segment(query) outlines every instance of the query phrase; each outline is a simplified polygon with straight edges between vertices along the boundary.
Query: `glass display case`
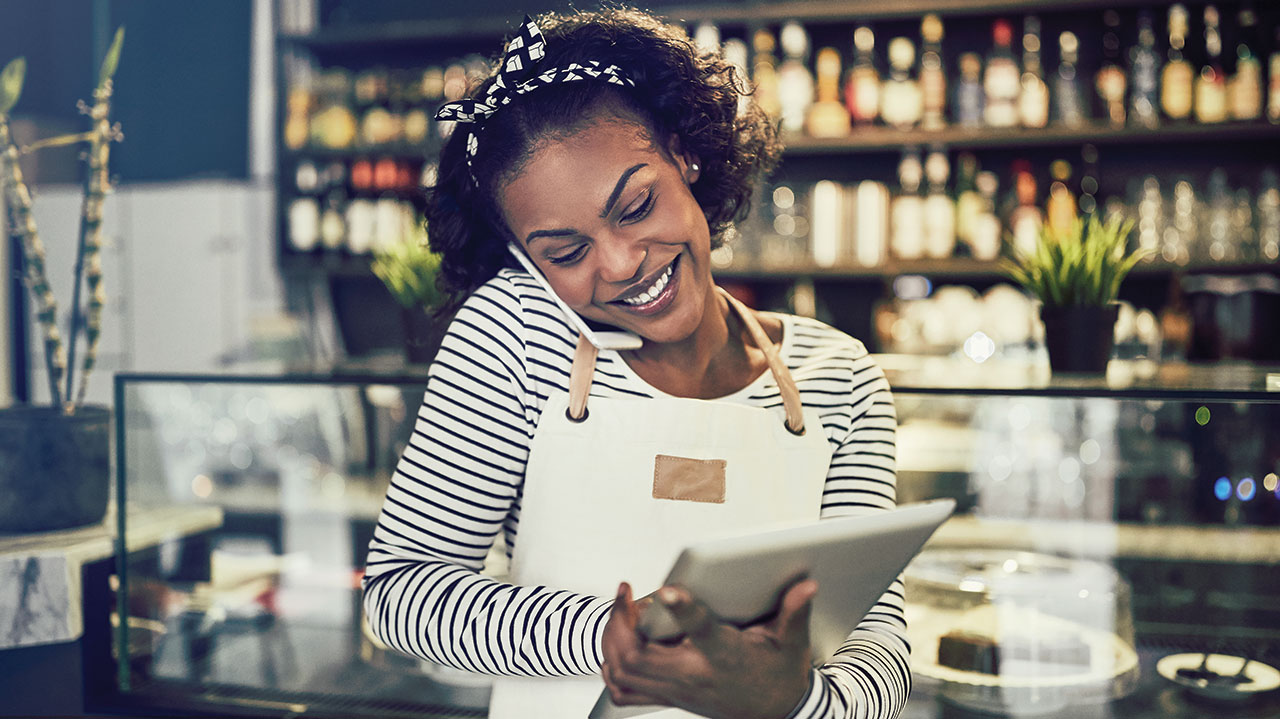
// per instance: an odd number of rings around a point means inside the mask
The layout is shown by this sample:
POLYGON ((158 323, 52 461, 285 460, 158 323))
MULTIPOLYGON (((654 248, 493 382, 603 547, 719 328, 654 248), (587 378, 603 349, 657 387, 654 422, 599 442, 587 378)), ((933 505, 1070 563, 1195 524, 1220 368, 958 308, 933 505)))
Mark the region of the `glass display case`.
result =
MULTIPOLYGON (((1107 377, 1051 377, 1045 367, 881 356, 898 408, 899 502, 953 496, 961 510, 940 529, 905 574, 915 683, 906 718, 1034 714, 1061 717, 1276 716, 1280 637, 1280 375, 1253 367, 1207 369, 1114 361, 1107 377)), ((389 651, 363 629, 359 584, 365 552, 394 463, 411 433, 426 377, 399 369, 221 375, 121 374, 116 383, 118 502, 127 507, 210 505, 222 510, 222 525, 197 537, 177 538, 120 562, 116 644, 117 685, 125 702, 174 710, 243 715, 484 717, 489 681, 389 651)))

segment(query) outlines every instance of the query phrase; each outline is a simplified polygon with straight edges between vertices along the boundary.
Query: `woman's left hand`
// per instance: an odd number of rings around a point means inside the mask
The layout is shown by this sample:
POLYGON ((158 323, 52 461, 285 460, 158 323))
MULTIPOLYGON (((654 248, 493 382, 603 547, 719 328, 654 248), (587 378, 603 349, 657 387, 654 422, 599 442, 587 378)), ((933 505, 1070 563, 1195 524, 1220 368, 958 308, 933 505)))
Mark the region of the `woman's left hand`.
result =
POLYGON ((811 665, 808 626, 811 603, 817 589, 816 581, 805 579, 791 586, 784 594, 777 614, 771 620, 741 629, 719 621, 702 603, 693 599, 685 589, 669 585, 656 592, 653 600, 663 602, 684 631, 684 638, 675 644, 646 641, 637 629, 641 608, 633 601, 629 584, 622 584, 601 641, 604 657, 602 675, 616 705, 669 705, 709 717, 729 719, 782 719, 792 711, 808 690, 811 665))

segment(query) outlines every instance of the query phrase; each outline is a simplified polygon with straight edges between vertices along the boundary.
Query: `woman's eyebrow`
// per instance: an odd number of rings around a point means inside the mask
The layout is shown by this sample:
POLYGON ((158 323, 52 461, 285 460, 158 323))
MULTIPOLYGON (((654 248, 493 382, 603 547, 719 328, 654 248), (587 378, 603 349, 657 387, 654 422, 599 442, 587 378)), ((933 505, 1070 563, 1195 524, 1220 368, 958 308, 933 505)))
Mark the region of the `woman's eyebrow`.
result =
POLYGON ((638 170, 647 166, 647 163, 638 163, 622 173, 606 203, 604 209, 600 215, 601 219, 607 217, 620 195, 630 177, 638 170))
POLYGON ((525 246, 530 248, 533 240, 543 237, 554 237, 571 236, 577 234, 577 230, 566 228, 561 229, 537 230, 532 232, 526 237, 525 246))

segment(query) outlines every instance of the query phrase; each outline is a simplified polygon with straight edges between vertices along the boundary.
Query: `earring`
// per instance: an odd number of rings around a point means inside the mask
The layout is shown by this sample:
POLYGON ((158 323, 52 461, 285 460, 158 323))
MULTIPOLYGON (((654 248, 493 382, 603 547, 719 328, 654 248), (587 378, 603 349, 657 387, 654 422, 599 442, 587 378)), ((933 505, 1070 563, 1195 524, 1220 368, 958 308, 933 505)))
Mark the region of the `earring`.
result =
POLYGON ((698 163, 694 162, 689 164, 689 168, 692 173, 697 173, 700 171, 700 167, 698 163))

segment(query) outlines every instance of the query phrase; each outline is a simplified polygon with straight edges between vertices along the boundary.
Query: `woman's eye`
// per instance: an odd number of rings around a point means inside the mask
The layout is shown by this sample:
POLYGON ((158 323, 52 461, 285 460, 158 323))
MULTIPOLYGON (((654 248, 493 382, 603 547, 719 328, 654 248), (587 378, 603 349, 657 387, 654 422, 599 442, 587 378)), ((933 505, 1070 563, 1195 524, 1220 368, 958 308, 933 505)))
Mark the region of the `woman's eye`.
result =
POLYGON ((570 252, 566 254, 555 256, 549 256, 548 259, 551 263, 558 265, 568 264, 573 262, 580 258, 586 252, 586 245, 579 245, 570 252))
POLYGON ((642 204, 634 210, 626 214, 621 218, 623 222, 633 222, 644 218, 649 212, 652 207, 654 200, 653 192, 649 192, 646 196, 642 204))

